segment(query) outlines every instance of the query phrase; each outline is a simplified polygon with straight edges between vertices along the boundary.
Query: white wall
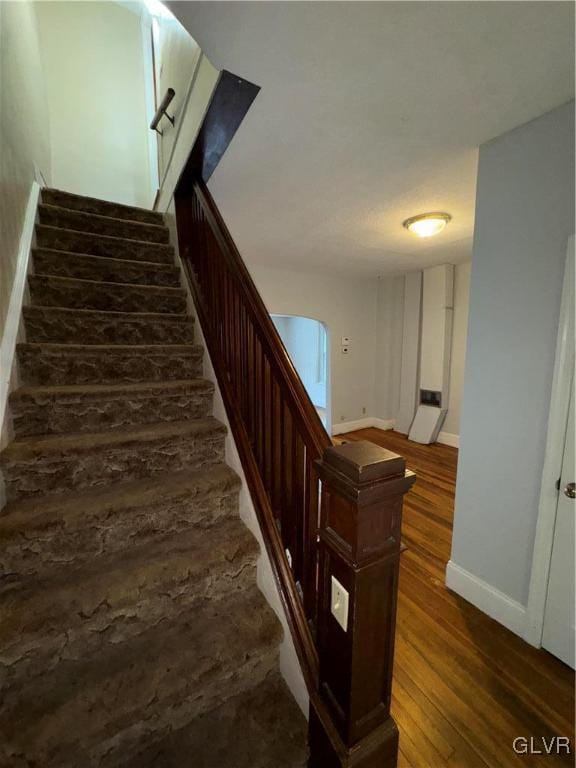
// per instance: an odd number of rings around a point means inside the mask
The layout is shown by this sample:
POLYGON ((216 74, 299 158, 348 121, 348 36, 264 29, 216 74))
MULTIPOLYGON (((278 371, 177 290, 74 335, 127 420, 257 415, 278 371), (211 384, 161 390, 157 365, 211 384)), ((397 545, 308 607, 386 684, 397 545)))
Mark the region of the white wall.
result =
POLYGON ((457 445, 460 431, 460 417, 464 380, 464 373, 466 350, 471 262, 466 262, 454 266, 454 284, 453 317, 448 410, 442 429, 441 438, 450 440, 457 445))
POLYGON ((19 245, 26 208, 34 178, 51 180, 50 135, 45 83, 39 47, 36 11, 38 4, 30 2, 0 2, 0 339, 2 339, 7 311, 17 266, 19 245))
POLYGON ((452 559, 448 574, 448 584, 520 633, 527 598, 543 461, 562 281, 568 236, 574 232, 574 106, 572 102, 482 146, 480 151, 464 394, 461 419, 461 447, 458 473, 452 559))
MULTIPOLYGON (((378 292, 376 346, 375 416, 385 421, 395 420, 399 414, 400 404, 404 322, 411 318, 404 317, 406 280, 404 276, 378 280, 378 292)), ((454 445, 458 444, 468 317, 468 299, 471 262, 454 265, 454 304, 450 370, 450 382, 448 410, 439 439, 454 445)), ((420 316, 420 303, 413 303, 411 313, 420 316)))
POLYGON ((400 379, 402 356, 402 341, 404 298, 404 276, 393 278, 379 278, 377 283, 376 345, 375 366, 375 403, 374 416, 386 421, 395 419, 400 405, 400 379))
POLYGON ((403 305, 400 371, 399 376, 399 402, 395 418, 394 429, 404 435, 408 435, 417 408, 420 359, 420 339, 422 295, 422 272, 418 271, 406 274, 403 283, 403 305))
MULTIPOLYGON (((251 268, 252 275, 270 312, 280 314, 300 314, 326 322, 329 335, 329 349, 332 374, 332 423, 339 432, 342 422, 353 422, 346 428, 353 429, 371 424, 381 427, 391 426, 399 411, 403 336, 405 276, 351 280, 345 277, 290 271, 256 265, 251 268), (349 355, 342 355, 340 349, 341 336, 349 336, 352 341, 349 355)), ((458 445, 460 409, 467 329, 470 262, 455 266, 454 325, 452 342, 451 379, 448 412, 440 438, 452 444, 458 445)), ((276 321, 287 348, 291 346, 292 327, 283 320, 276 321)), ((298 370, 297 352, 291 348, 289 351, 298 370)))
POLYGON ((150 180, 142 34, 139 16, 114 2, 49 2, 37 3, 41 44, 47 82, 52 146, 53 185, 64 190, 150 208, 153 203, 150 180))
POLYGON ((178 114, 178 120, 176 124, 176 132, 167 169, 164 174, 159 197, 156 206, 159 211, 166 211, 172 198, 181 173, 185 165, 209 104, 220 73, 202 53, 199 59, 195 77, 189 92, 187 101, 178 114))
MULTIPOLYGON (((17 342, 22 339, 23 331, 20 321, 20 310, 26 291, 26 279, 30 246, 32 242, 36 207, 40 185, 51 180, 49 119, 42 62, 39 50, 36 3, 23 2, 0 2, 0 450, 12 439, 11 423, 6 409, 8 393, 18 385, 14 356, 17 342)), ((0 475, 0 509, 5 503, 4 486, 0 475)))
POLYGON ((154 25, 157 101, 161 102, 168 88, 172 88, 176 92, 167 113, 175 120, 174 127, 167 118, 163 118, 159 127, 163 134, 159 136, 160 158, 160 176, 161 182, 166 173, 179 129, 189 93, 201 55, 200 47, 175 17, 167 18, 156 18, 154 25))
POLYGON ((328 346, 330 353, 331 407, 332 424, 357 420, 374 415, 374 401, 377 287, 377 281, 322 274, 302 272, 252 265, 250 271, 270 314, 291 314, 318 319, 326 325, 328 332, 328 346), (351 337, 350 353, 344 356, 340 350, 341 336, 351 337))

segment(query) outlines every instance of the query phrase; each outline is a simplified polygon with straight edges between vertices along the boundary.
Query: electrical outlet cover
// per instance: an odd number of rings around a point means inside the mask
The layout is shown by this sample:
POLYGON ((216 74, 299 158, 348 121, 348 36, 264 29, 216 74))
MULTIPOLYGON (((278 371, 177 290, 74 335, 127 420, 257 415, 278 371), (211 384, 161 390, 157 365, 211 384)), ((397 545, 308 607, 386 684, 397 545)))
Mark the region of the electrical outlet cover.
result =
POLYGON ((347 632, 349 601, 349 594, 335 577, 331 576, 331 613, 345 632, 347 632))

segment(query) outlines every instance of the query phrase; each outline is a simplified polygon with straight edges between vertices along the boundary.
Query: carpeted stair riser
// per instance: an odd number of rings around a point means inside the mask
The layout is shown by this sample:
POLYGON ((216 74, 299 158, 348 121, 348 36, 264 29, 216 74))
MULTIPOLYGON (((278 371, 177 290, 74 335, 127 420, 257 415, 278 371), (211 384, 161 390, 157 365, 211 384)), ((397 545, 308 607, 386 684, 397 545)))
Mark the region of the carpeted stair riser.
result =
POLYGON ((107 768, 120 768, 152 734, 164 735, 260 683, 278 663, 278 644, 282 638, 280 626, 257 588, 253 587, 233 600, 209 601, 175 621, 162 621, 145 633, 99 653, 97 665, 85 657, 61 660, 57 668, 3 701, 4 717, 0 726, 0 761, 3 754, 6 765, 17 765, 14 755, 24 755, 30 765, 46 768, 86 768, 106 764, 107 768))
POLYGON ((118 219, 124 219, 163 226, 163 216, 158 212, 148 210, 106 201, 80 196, 70 193, 52 189, 44 188, 41 193, 42 203, 55 206, 118 219))
POLYGON ((81 344, 86 345, 120 344, 127 345, 143 344, 148 345, 192 344, 194 340, 194 319, 183 314, 171 315, 152 313, 142 313, 102 312, 91 310, 77 310, 28 306, 23 309, 27 341, 31 343, 81 344))
POLYGON ((183 313, 186 309, 186 299, 183 289, 151 286, 98 282, 39 275, 31 275, 28 280, 32 302, 39 306, 48 306, 105 311, 168 313, 183 313))
POLYGON ((179 269, 175 266, 91 256, 83 254, 75 254, 63 251, 54 251, 46 249, 35 249, 32 254, 35 274, 74 278, 85 280, 119 283, 150 285, 169 287, 180 287, 180 276, 179 269))
POLYGON ((217 600, 225 596, 233 600, 239 592, 246 592, 254 585, 258 544, 239 519, 231 519, 212 528, 210 541, 206 541, 203 531, 191 529, 176 536, 157 538, 152 545, 141 546, 76 571, 70 570, 67 577, 48 583, 33 579, 29 586, 0 594, 0 608, 3 619, 0 628, 0 695, 4 698, 9 690, 55 668, 62 659, 87 658, 103 652, 107 646, 128 641, 163 620, 176 620, 179 615, 208 600, 217 600))
POLYGON ((140 427, 113 432, 29 438, 13 441, 0 455, 0 466, 3 472, 8 501, 34 496, 41 497, 46 494, 59 494, 82 489, 188 469, 192 470, 224 461, 225 426, 211 418, 175 424, 170 423, 140 427))
POLYGON ((193 527, 205 534, 212 525, 238 517, 239 477, 226 465, 212 465, 196 472, 187 470, 162 477, 121 483, 112 486, 93 489, 66 496, 50 496, 45 499, 33 498, 10 503, 0 518, 0 592, 19 588, 23 581, 32 577, 40 580, 57 576, 67 567, 79 568, 103 556, 132 551, 136 546, 151 544, 161 536, 183 535, 193 527))
POLYGON ((41 224, 94 234, 110 236, 133 240, 165 244, 169 242, 169 230, 163 225, 157 225, 120 219, 43 204, 38 206, 38 219, 41 224))
POLYGON ((56 386, 72 384, 136 383, 150 381, 171 381, 202 377, 202 347, 183 345, 166 346, 162 345, 108 346, 88 345, 22 344, 17 347, 21 382, 27 386, 56 386))
POLYGON ((49 388, 22 388, 11 394, 10 404, 16 438, 45 434, 61 434, 69 432, 92 432, 164 421, 183 421, 206 418, 212 411, 213 384, 206 381, 197 381, 128 386, 124 385, 109 386, 104 390, 97 386, 49 388))
MULTIPOLYGON (((308 761, 308 753, 305 736, 307 728, 306 720, 278 672, 274 671, 254 688, 227 701, 217 708, 199 717, 183 729, 173 732, 164 741, 148 744, 141 742, 141 749, 125 768, 183 768, 190 765, 187 757, 194 754, 194 765, 203 768, 306 768, 308 761)), ((105 761, 101 768, 109 768, 105 761)))
POLYGON ((63 229, 46 225, 36 224, 36 247, 112 258, 161 263, 173 265, 175 260, 173 245, 159 244, 130 240, 63 229))

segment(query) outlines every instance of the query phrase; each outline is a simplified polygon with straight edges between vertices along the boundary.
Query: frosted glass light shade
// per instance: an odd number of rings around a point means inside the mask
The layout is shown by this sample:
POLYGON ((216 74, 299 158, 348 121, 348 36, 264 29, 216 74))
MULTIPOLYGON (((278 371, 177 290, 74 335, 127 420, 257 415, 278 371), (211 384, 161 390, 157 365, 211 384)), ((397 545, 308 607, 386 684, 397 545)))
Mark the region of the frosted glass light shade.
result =
POLYGON ((451 219, 450 215, 446 213, 428 213, 412 217, 403 222, 403 226, 411 232, 419 237, 425 238, 439 234, 446 226, 451 219))

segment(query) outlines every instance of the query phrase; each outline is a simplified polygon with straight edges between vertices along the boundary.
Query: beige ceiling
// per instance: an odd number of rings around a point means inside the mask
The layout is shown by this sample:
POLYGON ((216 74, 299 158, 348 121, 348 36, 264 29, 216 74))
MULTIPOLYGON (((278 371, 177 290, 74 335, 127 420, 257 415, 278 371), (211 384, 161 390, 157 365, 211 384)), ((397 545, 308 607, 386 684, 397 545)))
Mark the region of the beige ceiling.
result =
POLYGON ((167 3, 218 68, 225 68, 260 85, 262 89, 209 185, 247 262, 295 266, 313 270, 328 269, 370 275, 402 272, 434 264, 467 260, 471 255, 478 146, 574 97, 574 4, 567 2, 177 2, 167 3), (454 219, 440 236, 421 241, 402 228, 403 219, 432 209, 450 212, 454 219))

